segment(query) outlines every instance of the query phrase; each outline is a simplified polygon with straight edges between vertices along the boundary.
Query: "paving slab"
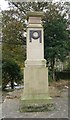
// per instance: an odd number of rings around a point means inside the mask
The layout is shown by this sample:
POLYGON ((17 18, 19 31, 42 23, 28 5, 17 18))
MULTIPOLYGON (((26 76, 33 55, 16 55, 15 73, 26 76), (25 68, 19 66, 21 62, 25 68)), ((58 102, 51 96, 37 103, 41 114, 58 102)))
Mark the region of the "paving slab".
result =
MULTIPOLYGON (((14 91, 14 96, 7 96, 4 100, 3 104, 2 105, 2 117, 5 118, 68 118, 68 89, 64 89, 62 92, 61 96, 59 97, 53 97, 53 101, 55 104, 55 109, 53 111, 41 112, 20 112, 19 108, 20 106, 20 97, 15 97, 16 93, 15 95, 16 91, 15 93, 14 91)), ((12 95, 13 95, 13 94, 9 94, 12 95)))

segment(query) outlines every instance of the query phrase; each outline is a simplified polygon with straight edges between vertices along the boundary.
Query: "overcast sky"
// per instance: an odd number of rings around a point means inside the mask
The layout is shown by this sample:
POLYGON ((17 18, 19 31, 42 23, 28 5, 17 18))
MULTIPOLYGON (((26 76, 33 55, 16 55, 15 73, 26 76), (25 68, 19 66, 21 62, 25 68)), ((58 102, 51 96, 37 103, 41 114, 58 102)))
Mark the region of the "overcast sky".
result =
POLYGON ((8 1, 2 0, 0 0, 0 7, 3 11, 4 10, 8 8, 8 1))
MULTIPOLYGON (((3 11, 4 10, 8 8, 8 1, 6 0, 0 0, 0 7, 3 11)), ((56 1, 60 1, 58 0, 53 0, 56 1)), ((14 1, 15 1, 16 0, 14 0, 14 1)))
MULTIPOLYGON (((0 7, 3 11, 4 10, 8 8, 8 1, 6 0, 0 0, 0 7)), ((54 0, 54 2, 58 2, 62 0, 60 0, 54 0)), ((70 0, 65 0, 66 1, 70 1, 70 0)), ((14 1, 15 1, 16 0, 14 0, 14 1)), ((23 0, 23 1, 24 1, 25 0, 23 0)), ((63 1, 64 1, 64 0, 63 0, 63 1)))

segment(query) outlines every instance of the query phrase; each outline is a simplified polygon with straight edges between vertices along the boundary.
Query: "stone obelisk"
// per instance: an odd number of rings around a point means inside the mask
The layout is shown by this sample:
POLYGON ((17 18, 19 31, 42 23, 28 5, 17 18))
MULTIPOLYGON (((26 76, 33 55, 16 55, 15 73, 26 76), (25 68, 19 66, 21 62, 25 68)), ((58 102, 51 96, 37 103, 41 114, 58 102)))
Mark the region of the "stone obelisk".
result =
POLYGON ((43 15, 43 12, 28 12, 27 16, 28 20, 27 33, 27 58, 25 62, 24 75, 24 88, 22 98, 22 100, 25 105, 30 104, 43 104, 47 103, 48 98, 49 100, 48 93, 48 68, 46 66, 46 60, 44 58, 44 36, 42 22, 41 20, 43 15))

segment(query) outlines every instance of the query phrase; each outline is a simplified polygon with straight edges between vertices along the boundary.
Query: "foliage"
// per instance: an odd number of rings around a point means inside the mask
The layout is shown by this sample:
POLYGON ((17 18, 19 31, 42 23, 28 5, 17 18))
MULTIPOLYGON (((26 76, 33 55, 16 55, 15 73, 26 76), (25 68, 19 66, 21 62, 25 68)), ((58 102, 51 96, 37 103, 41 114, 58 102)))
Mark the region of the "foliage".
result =
POLYGON ((2 50, 2 45, 0 43, 0 87, 2 84, 2 51, 1 48, 2 50))
POLYGON ((67 66, 67 70, 70 71, 70 61, 69 61, 67 66))
POLYGON ((55 73, 56 82, 57 81, 61 79, 64 80, 70 80, 70 71, 64 71, 58 72, 60 71, 56 72, 55 73))
POLYGON ((17 14, 15 11, 11 10, 7 11, 4 11, 3 14, 3 19, 2 17, 3 23, 2 27, 3 37, 2 39, 3 41, 2 49, 3 53, 3 57, 2 55, 3 59, 9 59, 9 58, 14 60, 19 64, 21 65, 24 64, 25 56, 26 58, 26 53, 24 43, 25 42, 24 38, 22 34, 24 31, 24 29, 23 22, 20 21, 15 18, 12 17, 16 15, 14 14, 17 14))
MULTIPOLYGON (((26 32, 26 15, 28 11, 43 11, 45 14, 43 20, 44 31, 45 51, 44 49, 45 58, 47 61, 49 67, 49 64, 52 70, 53 76, 54 78, 54 74, 55 68, 54 70, 55 62, 55 58, 56 60, 59 59, 60 61, 64 61, 64 60, 69 53, 69 34, 67 30, 67 25, 66 12, 67 14, 66 10, 65 12, 61 10, 64 10, 64 8, 61 3, 59 4, 54 4, 51 2, 22 2, 24 3, 18 2, 9 2, 10 8, 11 8, 10 11, 6 11, 4 15, 3 16, 3 39, 4 43, 3 52, 3 59, 6 55, 7 60, 10 57, 8 57, 9 55, 12 59, 13 57, 15 61, 22 61, 19 63, 22 63, 25 59, 25 49, 22 50, 21 47, 19 47, 18 46, 16 50, 17 43, 20 46, 21 43, 21 41, 25 41, 25 39, 23 37, 22 32, 23 34, 25 30, 26 32), (16 57, 15 55, 16 53, 16 57), (7 52, 7 55, 6 54, 7 52), (20 55, 22 56, 19 56, 20 55)), ((24 42, 23 43, 24 45, 24 42)))
POLYGON ((44 19, 43 20, 44 32, 45 48, 45 59, 46 59, 48 64, 50 64, 50 66, 53 72, 54 72, 55 59, 60 59, 58 60, 63 61, 65 59, 69 52, 68 47, 69 49, 68 44, 69 44, 68 37, 68 31, 66 30, 67 28, 66 12, 66 10, 63 14, 61 10, 62 9, 64 9, 62 5, 60 4, 62 3, 58 4, 54 4, 49 2, 49 3, 47 2, 43 3, 45 2, 38 3, 40 2, 31 2, 29 3, 22 3, 24 4, 18 3, 13 3, 17 8, 19 11, 23 11, 23 12, 26 16, 27 11, 44 11, 45 15, 44 19))
POLYGON ((9 81, 14 83, 14 80, 16 82, 20 82, 18 81, 22 80, 22 73, 20 69, 20 68, 16 62, 9 60, 3 60, 2 65, 2 76, 3 80, 2 81, 3 89, 4 89, 6 85, 7 85, 9 81))
POLYGON ((44 32, 45 48, 45 59, 47 59, 47 62, 50 66, 53 72, 53 78, 54 76, 54 71, 55 59, 58 59, 62 61, 65 59, 69 52, 68 49, 68 41, 69 43, 68 38, 68 33, 66 29, 67 27, 67 21, 64 17, 64 15, 61 15, 59 11, 58 9, 57 11, 57 6, 51 5, 50 3, 49 8, 49 10, 45 13, 44 26, 44 32))
POLYGON ((2 71, 1 60, 0 63, 0 87, 2 84, 2 71))

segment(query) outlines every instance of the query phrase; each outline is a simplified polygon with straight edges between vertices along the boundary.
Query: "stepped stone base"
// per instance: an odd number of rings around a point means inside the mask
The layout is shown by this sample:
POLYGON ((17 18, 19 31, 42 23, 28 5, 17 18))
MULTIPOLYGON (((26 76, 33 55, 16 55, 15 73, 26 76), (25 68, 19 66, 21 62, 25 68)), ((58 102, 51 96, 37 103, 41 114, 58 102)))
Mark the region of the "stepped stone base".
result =
POLYGON ((48 96, 48 68, 44 67, 25 67, 24 72, 24 87, 23 94, 21 98, 23 104, 26 105, 41 104, 47 104, 51 98, 49 97, 48 96))

